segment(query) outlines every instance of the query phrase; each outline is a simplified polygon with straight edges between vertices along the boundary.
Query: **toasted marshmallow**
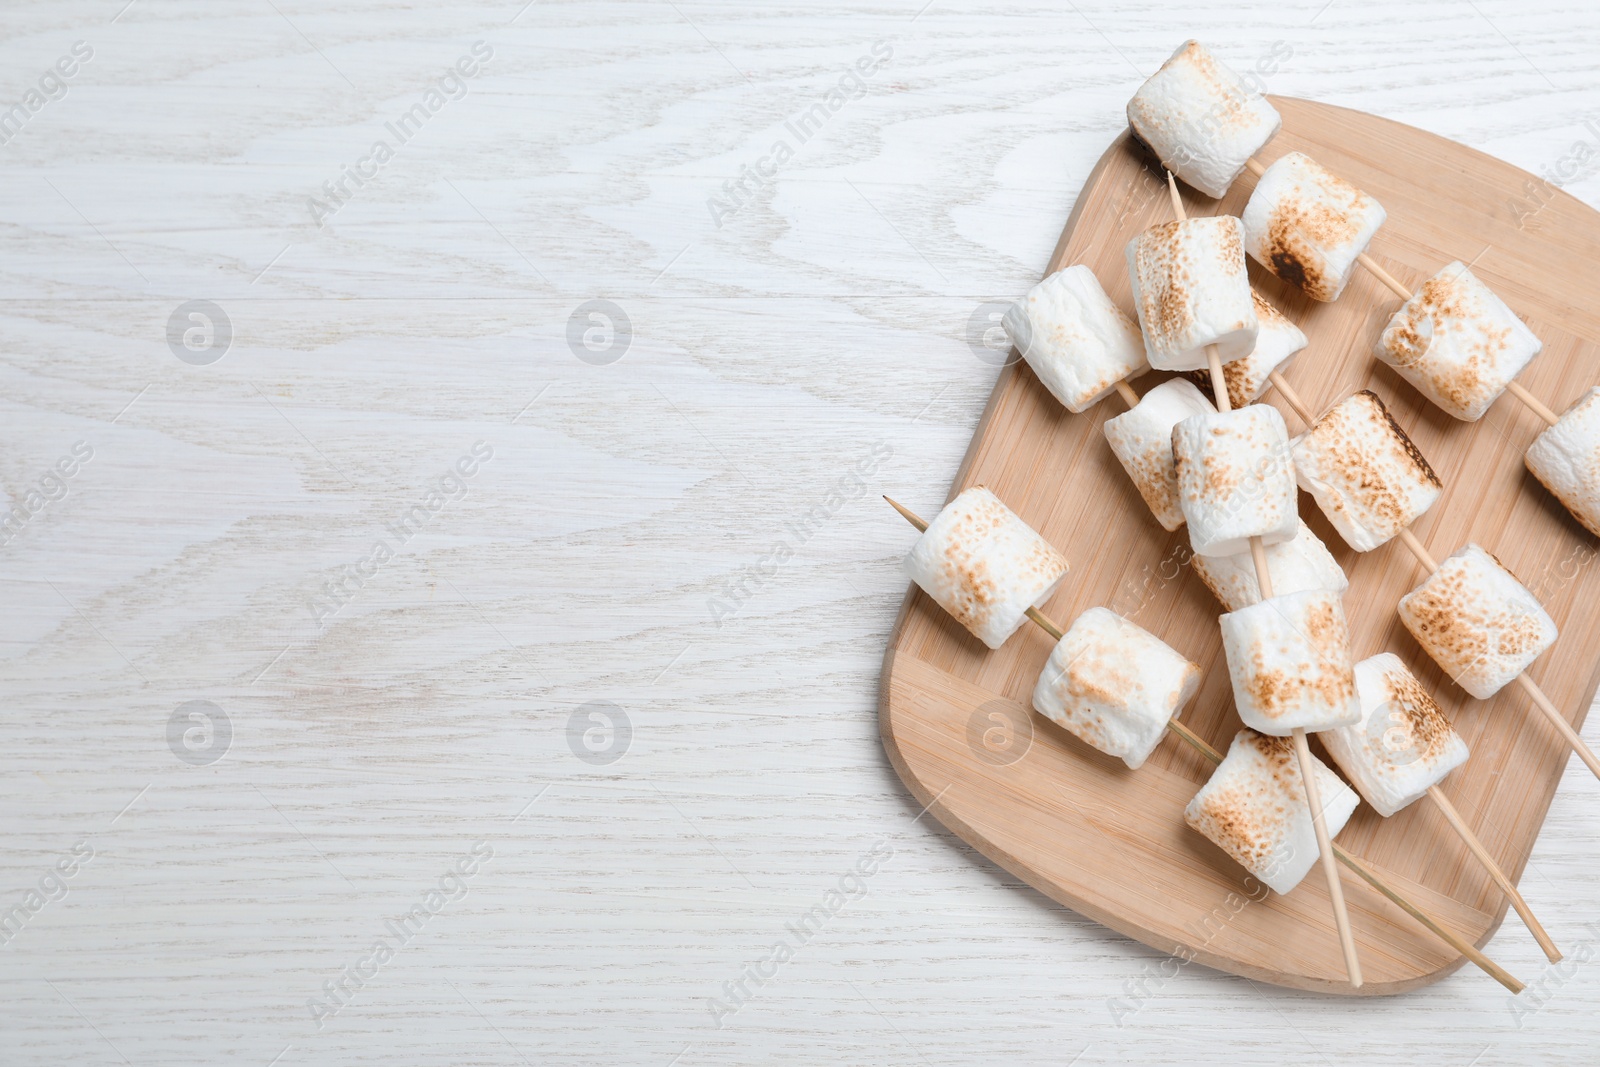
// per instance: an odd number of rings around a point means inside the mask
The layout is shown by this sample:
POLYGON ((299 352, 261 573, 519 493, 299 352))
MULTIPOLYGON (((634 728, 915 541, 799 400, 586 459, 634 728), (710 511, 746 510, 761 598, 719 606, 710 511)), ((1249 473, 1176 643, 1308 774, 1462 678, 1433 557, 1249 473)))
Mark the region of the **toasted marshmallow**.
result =
MULTIPOLYGON (((1317 863, 1320 853, 1297 756, 1290 740, 1243 730, 1236 735, 1225 758, 1185 809, 1185 822, 1217 845, 1275 892, 1288 894, 1317 863)), ((1336 836, 1360 802, 1356 794, 1313 755, 1313 774, 1328 835, 1336 836)))
POLYGON ((1201 681, 1200 669, 1154 635, 1106 608, 1094 607, 1080 615, 1057 644, 1040 675, 1032 698, 1035 709, 1099 751, 1122 759, 1131 768, 1138 769, 1160 741, 1168 721, 1193 697, 1201 681))
POLYGON ((1349 396, 1322 415, 1309 430, 1292 441, 1292 456, 1298 484, 1315 498, 1325 515, 1350 547, 1362 553, 1381 546, 1418 519, 1439 499, 1443 485, 1419 450, 1395 422, 1378 396, 1367 390, 1349 396))
POLYGON ((1385 220, 1386 210, 1373 198, 1300 152, 1289 152, 1270 165, 1258 181, 1242 215, 1247 252, 1271 272, 1319 301, 1333 301, 1340 295, 1357 261, 1385 220))
POLYGON ((1113 451, 1157 519, 1166 530, 1172 531, 1184 524, 1184 517, 1178 499, 1177 477, 1172 452, 1172 431, 1177 424, 1192 415, 1215 412, 1210 402, 1193 384, 1175 377, 1157 386, 1144 395, 1135 407, 1103 423, 1103 431, 1113 451))
POLYGON ((1362 717, 1358 723, 1320 733, 1325 748, 1370 805, 1386 818, 1417 800, 1469 757, 1467 745, 1455 732, 1432 697, 1396 654, 1382 653, 1356 663, 1355 672, 1362 717))
POLYGON ((1050 392, 1073 413, 1081 413, 1111 392, 1117 383, 1148 369, 1142 337, 1135 323, 1109 299, 1091 269, 1079 263, 1047 276, 1004 314, 1002 324, 1011 341, 1050 392))
POLYGON ((1252 405, 1238 410, 1193 415, 1173 428, 1172 442, 1180 505, 1190 528, 1190 545, 1198 555, 1231 556, 1248 550, 1250 537, 1260 536, 1267 545, 1292 540, 1300 527, 1293 467, 1286 428, 1280 412, 1267 405, 1252 405))
POLYGON ((966 489, 942 509, 915 544, 904 562, 910 579, 989 647, 997 650, 1023 623, 1028 608, 1043 605, 1066 576, 1069 564, 1059 552, 983 486, 966 489))
POLYGON ((1486 700, 1525 670, 1557 638, 1557 626, 1534 595, 1490 553, 1470 542, 1441 562, 1435 572, 1399 601, 1399 617, 1416 640, 1457 683, 1475 697, 1486 700))
POLYGON ((1593 388, 1563 414, 1555 425, 1544 430, 1529 447, 1525 455, 1525 465, 1545 487, 1560 500, 1570 513, 1592 533, 1600 537, 1600 388, 1593 388))
POLYGON ((1542 348, 1542 343, 1511 309, 1457 260, 1423 283, 1391 318, 1375 346, 1375 354, 1444 411, 1463 421, 1477 421, 1542 348))
MULTIPOLYGON (((1280 311, 1253 290, 1251 294, 1258 319, 1259 329, 1255 345, 1250 354, 1223 364, 1224 377, 1229 394, 1231 408, 1241 408, 1255 402, 1265 393, 1272 373, 1286 368, 1296 354, 1308 345, 1306 335, 1280 311)), ((1208 368, 1191 372, 1189 378, 1207 392, 1213 387, 1208 368)))
POLYGON ((1219 622, 1237 710, 1244 725, 1263 733, 1282 737, 1301 727, 1313 733, 1360 721, 1346 618, 1339 595, 1329 590, 1310 590, 1280 595, 1220 616, 1219 622))
MULTIPOLYGON (((1348 579, 1323 543, 1302 521, 1294 539, 1265 547, 1265 553, 1274 593, 1278 595, 1320 589, 1339 594, 1348 588, 1348 579)), ((1229 612, 1260 602, 1261 597, 1251 554, 1247 551, 1233 556, 1192 556, 1191 564, 1198 575, 1229 612)))
POLYGON ((1134 299, 1149 364, 1160 370, 1183 371, 1208 367, 1207 346, 1215 344, 1224 362, 1248 355, 1255 344, 1258 322, 1246 271, 1239 219, 1227 215, 1158 223, 1128 242, 1125 252, 1134 299))
POLYGON ((1281 127, 1281 117, 1263 97, 1250 91, 1239 75, 1216 59, 1197 40, 1186 41, 1137 91, 1127 106, 1128 120, 1137 135, 1175 175, 1211 198, 1221 198, 1249 160, 1281 127))

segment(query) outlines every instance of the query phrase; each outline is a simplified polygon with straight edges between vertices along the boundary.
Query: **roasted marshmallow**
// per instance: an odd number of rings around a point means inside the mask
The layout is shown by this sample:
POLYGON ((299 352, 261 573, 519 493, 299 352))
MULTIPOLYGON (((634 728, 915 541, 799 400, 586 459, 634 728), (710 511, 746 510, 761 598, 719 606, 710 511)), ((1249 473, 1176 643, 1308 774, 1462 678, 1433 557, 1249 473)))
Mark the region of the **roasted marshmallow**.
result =
MULTIPOLYGON (((1320 589, 1339 594, 1349 587, 1347 577, 1319 538, 1301 521, 1297 535, 1291 540, 1265 547, 1265 554, 1274 594, 1282 594, 1320 589)), ((1193 556, 1190 564, 1228 612, 1260 602, 1261 598, 1252 556, 1248 551, 1234 556, 1193 556)))
POLYGON ((1301 153, 1291 151, 1274 162, 1259 179, 1242 215, 1247 252, 1271 272, 1319 301, 1333 301, 1340 295, 1357 261, 1387 217, 1378 201, 1301 153))
POLYGON ((1557 626, 1533 594, 1491 554, 1471 542, 1440 562, 1437 570, 1399 601, 1399 615, 1405 627, 1446 673, 1474 697, 1487 699, 1525 670, 1557 638, 1557 626))
POLYGON ((1191 547, 1197 554, 1231 556, 1248 550, 1250 537, 1260 536, 1267 545, 1294 539, 1299 527, 1296 484, 1286 428, 1280 412, 1267 405, 1253 405, 1238 410, 1193 415, 1173 429, 1172 444, 1181 507, 1189 527, 1191 547))
POLYGON ((1127 106, 1128 119, 1137 137, 1144 142, 1167 168, 1196 189, 1213 198, 1221 198, 1249 160, 1278 131, 1282 118, 1262 96, 1251 92, 1239 75, 1213 57, 1199 41, 1187 41, 1140 87, 1127 106))
POLYGON ((1207 346, 1215 344, 1223 362, 1249 355, 1256 341, 1258 321, 1246 271, 1239 220, 1232 216, 1213 216, 1155 224, 1128 243, 1125 251, 1134 300, 1150 366, 1177 372, 1208 367, 1207 346))
POLYGON ((1541 349, 1543 344, 1511 309, 1457 260, 1425 282, 1392 317, 1375 345, 1375 354, 1444 411, 1463 421, 1477 421, 1541 349))
POLYGON ((1215 412, 1212 404, 1195 386, 1180 378, 1174 378, 1157 386, 1144 395, 1135 407, 1104 422, 1103 431, 1112 449, 1152 512, 1165 529, 1172 531, 1183 525, 1184 517, 1178 499, 1177 477, 1172 452, 1172 431, 1177 424, 1192 415, 1215 412))
MULTIPOLYGON (((1231 407, 1240 408, 1255 402, 1266 392, 1272 373, 1286 368, 1296 354, 1309 344, 1306 335, 1274 306, 1252 290, 1252 297, 1259 325, 1255 346, 1249 355, 1224 363, 1223 371, 1231 407)), ((1208 368, 1190 372, 1190 378, 1200 387, 1208 391, 1213 387, 1208 368)))
POLYGON ((1067 574, 1068 565, 1064 557, 987 489, 977 485, 962 492, 941 510, 912 548, 904 563, 909 577, 937 603, 992 649, 998 649, 1023 623, 1028 608, 1043 605, 1067 574))
POLYGON ((1386 818, 1418 799, 1468 758, 1468 749, 1441 712, 1439 706, 1396 654, 1382 653, 1356 663, 1355 672, 1362 718, 1358 723, 1329 730, 1319 735, 1327 751, 1367 802, 1386 818))
POLYGON ((1160 741, 1168 722, 1192 697, 1200 685, 1200 668, 1149 632, 1104 607, 1094 607, 1080 615, 1057 644, 1040 675, 1033 696, 1033 705, 1039 712, 1099 751, 1123 759, 1129 768, 1138 769, 1160 741))
POLYGON ((1371 391, 1360 391, 1341 401, 1315 421, 1311 428, 1292 442, 1292 457, 1298 484, 1315 498, 1322 511, 1351 548, 1363 552, 1379 547, 1418 519, 1439 499, 1443 485, 1415 445, 1393 420, 1382 401, 1371 391))
POLYGON ((1221 616, 1219 620, 1237 711, 1245 726, 1273 736, 1287 735, 1299 727, 1314 732, 1354 723, 1360 719, 1346 619, 1339 594, 1328 590, 1310 590, 1279 595, 1221 616))
POLYGON ((1525 460, 1527 468, 1567 509, 1590 532, 1600 536, 1600 388, 1593 388, 1563 414, 1555 425, 1545 429, 1526 451, 1525 460))
MULTIPOLYGON (((1320 853, 1297 756, 1291 740, 1243 730, 1236 735, 1226 756, 1185 809, 1185 822, 1217 845, 1276 893, 1289 893, 1317 863, 1320 853)), ((1336 836, 1360 802, 1356 794, 1313 755, 1313 773, 1328 835, 1336 836)))
POLYGON ((1147 369, 1143 340, 1135 323, 1109 299, 1092 271, 1080 263, 1046 277, 1005 313, 1002 322, 1010 340, 1049 391, 1072 412, 1080 413, 1110 393, 1118 383, 1147 369))

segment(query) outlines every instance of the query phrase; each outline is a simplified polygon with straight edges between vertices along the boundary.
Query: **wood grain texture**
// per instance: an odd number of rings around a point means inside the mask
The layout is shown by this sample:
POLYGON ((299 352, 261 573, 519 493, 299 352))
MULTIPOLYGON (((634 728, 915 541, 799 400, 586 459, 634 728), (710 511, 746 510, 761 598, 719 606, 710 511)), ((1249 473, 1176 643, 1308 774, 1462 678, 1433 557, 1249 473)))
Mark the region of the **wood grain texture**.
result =
MULTIPOLYGON (((14 101, 80 38, 96 55, 0 154, 0 488, 18 500, 81 438, 96 456, 0 553, 0 912, 82 840, 96 856, 0 953, 0 1062, 23 1064, 615 1064, 884 1063, 1273 1064, 1307 1062, 1591 1063, 1600 967, 1550 968, 1513 918, 1489 946, 1542 994, 1530 1011, 1470 969, 1403 997, 1358 1002, 1285 990, 1174 960, 1040 895, 917 810, 876 736, 882 651, 902 602, 909 529, 875 494, 932 513, 950 485, 997 376, 968 340, 980 302, 1015 298, 1036 280, 1093 165, 1125 124, 1125 100, 1185 35, 1204 36, 1230 64, 1248 68, 1280 39, 1294 47, 1270 89, 1391 116, 1540 172, 1562 159, 1600 108, 1600 13, 1581 3, 1436 3, 1313 2, 817 3, 328 0, 20 0, 0 7, 0 101, 14 101), (480 76, 320 231, 305 204, 478 39, 496 50, 480 76), (307 602, 480 437, 496 458, 319 633, 307 602), (321 1031, 304 1006, 480 837, 495 859, 321 1031), (746 208, 717 229, 705 203, 882 38, 895 56, 746 208), (719 1029, 707 1007, 881 839, 895 851, 855 899, 719 1029), (852 495, 718 627, 706 606, 839 484, 852 495), (165 342, 168 317, 190 299, 217 301, 235 326, 232 350, 208 368, 178 362, 165 342), (573 310, 596 296, 618 302, 635 325, 626 357, 604 368, 578 361, 564 339, 573 310), (231 750, 211 767, 181 763, 164 740, 169 716, 193 699, 212 700, 232 718, 231 750), (633 721, 631 748, 604 767, 572 755, 567 720, 587 700, 616 701, 633 721), (893 448, 857 494, 847 477, 879 441, 893 448)), ((1523 874, 1522 887, 1564 947, 1592 943, 1596 782, 1573 764, 1523 874)), ((1593 162, 1566 188, 1600 204, 1593 162)))
MULTIPOLYGON (((1452 972, 1462 961, 1454 953, 1394 959, 1394 942, 1415 940, 1416 926, 1405 916, 1355 922, 1367 983, 1349 985, 1324 885, 1309 877, 1292 893, 1239 911, 1218 931, 1206 922, 1244 871, 1192 833, 1186 849, 1172 847, 1184 803, 1210 772, 1194 773, 1193 755, 1172 741, 1136 773, 1043 725, 1001 788, 984 745, 965 742, 935 758, 902 742, 929 704, 906 698, 937 670, 935 690, 954 702, 939 717, 981 721, 988 701, 1008 698, 1026 707, 1051 643, 1032 633, 990 654, 923 594, 912 591, 887 660, 881 727, 898 769, 927 800, 947 789, 932 811, 971 843, 1047 894, 1151 945, 1275 984, 1360 996, 1402 992, 1452 972), (1082 811, 1099 812, 1116 830, 1116 847, 1104 849, 1105 829, 1065 826, 1082 811), (1018 812, 1042 807, 1055 819, 1023 830, 1018 812), (971 687, 956 697, 942 678, 958 678, 971 687), (1282 925, 1291 912, 1306 922, 1299 931, 1282 925), (1148 899, 1129 887, 1160 886, 1148 899), (1110 774, 1091 785, 1090 766, 1110 774), (1167 846, 1140 849, 1141 836, 1167 846)), ((1501 398, 1485 424, 1461 423, 1440 412, 1370 354, 1373 340, 1398 302, 1363 271, 1336 303, 1313 302, 1251 263, 1252 284, 1301 326, 1312 342, 1284 374, 1315 412, 1364 387, 1378 392, 1442 478, 1447 492, 1417 525, 1440 558, 1469 540, 1485 544, 1542 596, 1563 637, 1529 672, 1579 727, 1600 679, 1599 570, 1561 563, 1594 555, 1593 538, 1523 469, 1522 450, 1542 427, 1512 398, 1501 398)), ((1474 260, 1484 282, 1506 296, 1547 345, 1526 383, 1564 408, 1600 374, 1600 303, 1589 298, 1566 264, 1600 260, 1600 214, 1557 192, 1546 208, 1550 232, 1530 236, 1505 208, 1529 178, 1503 162, 1401 124, 1326 105, 1278 98, 1285 126, 1262 153, 1264 161, 1302 150, 1377 197, 1390 213, 1372 256, 1411 287, 1453 259, 1474 260)), ((1141 623, 1201 665, 1205 681, 1183 719, 1221 750, 1239 728, 1217 627, 1215 599, 1189 568, 1185 530, 1170 534, 1155 522, 1103 439, 1102 423, 1123 410, 1112 401, 1075 417, 1061 407, 1020 359, 999 380, 952 492, 985 484, 1065 553, 1076 569, 1043 610, 1061 625, 1101 604, 1141 623)), ((1351 578, 1345 598, 1356 657, 1399 650, 1465 738, 1474 756, 1443 784, 1448 796, 1499 837, 1497 856, 1514 879, 1526 863, 1571 751, 1515 685, 1486 701, 1472 700, 1422 652, 1398 620, 1394 605, 1427 574, 1399 545, 1359 554, 1346 548, 1304 492, 1300 509, 1351 578)), ((1126 134, 1107 151, 1085 185, 1048 270, 1085 263, 1126 311, 1132 300, 1122 251, 1133 235, 1173 214, 1168 185, 1141 146, 1126 134)), ((1456 932, 1481 945, 1500 923, 1508 903, 1465 844, 1428 805, 1387 818, 1359 810, 1339 835, 1342 844, 1380 869, 1452 896, 1475 914, 1456 932)), ((1240 214, 1253 186, 1244 176, 1220 202, 1187 192, 1188 214, 1240 214)))

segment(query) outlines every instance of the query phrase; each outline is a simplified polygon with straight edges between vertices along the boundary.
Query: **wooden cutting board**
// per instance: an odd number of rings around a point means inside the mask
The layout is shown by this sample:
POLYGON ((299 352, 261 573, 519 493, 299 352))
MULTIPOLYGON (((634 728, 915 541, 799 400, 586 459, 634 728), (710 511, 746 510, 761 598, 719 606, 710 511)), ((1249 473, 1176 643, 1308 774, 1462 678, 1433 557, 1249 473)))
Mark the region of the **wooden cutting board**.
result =
MULTIPOLYGON (((1243 869, 1182 821, 1182 810, 1210 768, 1170 736, 1138 772, 1086 746, 1029 709, 1032 689, 1052 646, 1031 624, 992 653, 913 586, 885 654, 880 733, 900 777, 931 814, 988 858, 1066 906, 1153 947, 1240 975, 1286 986, 1350 995, 1323 880, 1316 869, 1288 896, 1249 894, 1243 869)), ((1542 338, 1545 349, 1519 380, 1559 412, 1600 379, 1600 298, 1585 278, 1600 258, 1600 214, 1526 172, 1445 139, 1370 114, 1276 97, 1284 128, 1258 157, 1268 163, 1290 150, 1302 150, 1380 199, 1389 215, 1369 252, 1411 288, 1455 258, 1467 262, 1542 338)), ((1595 542, 1523 468, 1522 454, 1544 424, 1507 395, 1477 424, 1460 423, 1436 409, 1371 355, 1372 342, 1400 302, 1362 270, 1332 305, 1306 299, 1250 262, 1252 282, 1311 338, 1285 376, 1316 411, 1362 387, 1377 391, 1444 480, 1445 495, 1414 529, 1437 558, 1472 539, 1495 553, 1543 600, 1562 632, 1529 673, 1579 726, 1600 680, 1600 576, 1595 542)), ((1115 395, 1081 416, 1062 409, 1020 359, 1001 374, 950 494, 985 484, 1067 555, 1074 570, 1044 611, 1064 626, 1089 606, 1108 606, 1149 629, 1202 666, 1206 681, 1182 719, 1223 751, 1238 728, 1217 625, 1219 606, 1189 567, 1186 531, 1169 534, 1156 523, 1105 443, 1100 425, 1125 409, 1115 395)), ((1345 546, 1304 493, 1300 511, 1350 576, 1346 604, 1357 658, 1393 650, 1428 684, 1473 753, 1442 787, 1513 878, 1520 877, 1570 753, 1515 685, 1486 702, 1473 699, 1443 675, 1400 624, 1394 605, 1424 574, 1400 544, 1359 555, 1345 546)), ((1425 801, 1385 820, 1364 804, 1336 839, 1465 938, 1483 946, 1499 927, 1507 903, 1433 806, 1425 801)), ((1172 217, 1164 183, 1149 156, 1125 133, 1102 157, 1083 188, 1048 268, 1087 263, 1123 310, 1133 310, 1122 248, 1139 230, 1172 217)), ((1396 993, 1436 981, 1466 961, 1347 871, 1344 886, 1366 979, 1360 995, 1396 993)), ((1189 215, 1241 213, 1255 182, 1247 172, 1221 202, 1184 188, 1189 215)), ((1293 434, 1304 427, 1271 391, 1293 434)), ((1141 394, 1167 375, 1151 373, 1134 383, 1141 394)))

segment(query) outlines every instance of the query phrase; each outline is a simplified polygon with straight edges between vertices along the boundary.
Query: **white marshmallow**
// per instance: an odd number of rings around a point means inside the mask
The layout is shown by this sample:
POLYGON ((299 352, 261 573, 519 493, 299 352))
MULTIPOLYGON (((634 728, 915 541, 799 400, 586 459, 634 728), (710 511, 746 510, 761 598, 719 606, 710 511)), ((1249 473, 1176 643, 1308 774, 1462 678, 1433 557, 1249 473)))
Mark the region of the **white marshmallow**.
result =
POLYGON ((1103 431, 1113 451, 1157 519, 1166 530, 1172 531, 1184 524, 1184 517, 1178 499, 1177 477, 1172 452, 1172 431, 1177 424, 1192 415, 1215 411, 1210 402, 1192 383, 1175 377, 1151 389, 1135 407, 1103 423, 1103 431))
POLYGON ((941 510, 912 548, 904 563, 907 573, 918 586, 991 649, 998 649, 1023 623, 1028 608, 1043 605, 1066 575, 1069 567, 1064 557, 987 489, 977 485, 962 492, 941 510))
POLYGON ((1135 323, 1111 301, 1088 266, 1074 265, 1046 277, 1005 313, 1001 322, 1010 340, 1049 391, 1072 412, 1079 414, 1114 390, 1116 384, 1148 369, 1142 337, 1135 323))
POLYGON ((1231 556, 1248 550, 1250 537, 1260 536, 1267 545, 1294 539, 1299 527, 1296 484, 1286 428, 1281 413, 1268 405, 1252 405, 1238 410, 1193 415, 1173 429, 1172 442, 1180 505, 1190 529, 1190 545, 1197 554, 1231 556))
POLYGON ((1129 767, 1137 770, 1161 740, 1168 721, 1193 697, 1201 681, 1200 668, 1149 632, 1105 608, 1094 607, 1080 615, 1057 644, 1040 675, 1032 698, 1036 710, 1099 751, 1122 758, 1129 767))
POLYGON ((1399 601, 1399 617, 1416 640, 1457 683, 1475 697, 1486 700, 1525 670, 1558 636, 1556 625, 1534 595, 1490 553, 1470 542, 1439 563, 1438 569, 1399 601))
POLYGON ((1207 346, 1215 343, 1224 362, 1248 355, 1254 345, 1259 325, 1245 267, 1240 220, 1226 215, 1157 223, 1130 241, 1125 251, 1135 306, 1143 334, 1148 362, 1154 368, 1179 372, 1208 367, 1207 346))
POLYGON ((1477 421, 1542 348, 1542 343, 1513 311, 1458 260, 1422 284, 1390 320, 1373 349, 1378 358, 1388 364, 1441 409, 1463 421, 1477 421))
POLYGON ((1181 179, 1212 198, 1221 198, 1249 160, 1280 129, 1281 117, 1263 97, 1250 91, 1239 75, 1216 59, 1199 41, 1186 41, 1137 91, 1127 106, 1128 119, 1136 135, 1181 179))
MULTIPOLYGON (((1243 730, 1236 735, 1225 758, 1185 809, 1185 822, 1221 848, 1276 893, 1289 893, 1317 863, 1320 855, 1297 755, 1290 740, 1243 730)), ((1337 835, 1359 804, 1357 795, 1313 755, 1313 773, 1329 837, 1337 835)))
POLYGON ((1237 711, 1245 726, 1273 736, 1289 735, 1296 727, 1315 732, 1360 721, 1347 624, 1339 594, 1326 590, 1310 590, 1279 595, 1221 616, 1219 620, 1237 711))
MULTIPOLYGON (((1265 553, 1274 593, 1279 595, 1317 589, 1340 593, 1348 588, 1348 579, 1323 543, 1302 521, 1295 537, 1287 542, 1266 546, 1265 553)), ((1261 598, 1251 554, 1247 551, 1233 556, 1193 556, 1190 564, 1228 612, 1260 602, 1261 598)))
POLYGON ((1567 509, 1590 532, 1600 536, 1600 388, 1593 388, 1563 413, 1555 425, 1544 430, 1528 448, 1524 459, 1527 468, 1567 509))
POLYGON ((1247 252, 1271 272, 1319 301, 1333 301, 1342 291, 1358 258, 1386 219, 1386 212, 1375 199, 1299 152, 1289 152, 1269 166, 1256 185, 1242 215, 1247 252))
POLYGON ((1355 724, 1320 733, 1325 748, 1366 800, 1384 817, 1389 817, 1419 798, 1469 757, 1468 749, 1435 702, 1396 654, 1382 653, 1356 663, 1355 673, 1363 720, 1355 724))
MULTIPOLYGON (((1267 390, 1272 372, 1285 370, 1294 356, 1309 344, 1306 335, 1280 311, 1253 290, 1251 294, 1258 320, 1259 328, 1255 345, 1249 355, 1224 363, 1223 370, 1232 408, 1242 408, 1258 400, 1267 390)), ((1207 392, 1213 388, 1208 368, 1191 372, 1191 380, 1207 392)))
POLYGON ((1320 416, 1309 430, 1292 441, 1292 455, 1298 484, 1315 498, 1325 515, 1350 547, 1362 553, 1381 546, 1420 518, 1440 497, 1443 485, 1419 450, 1393 420, 1380 398, 1368 390, 1350 395, 1320 416))

